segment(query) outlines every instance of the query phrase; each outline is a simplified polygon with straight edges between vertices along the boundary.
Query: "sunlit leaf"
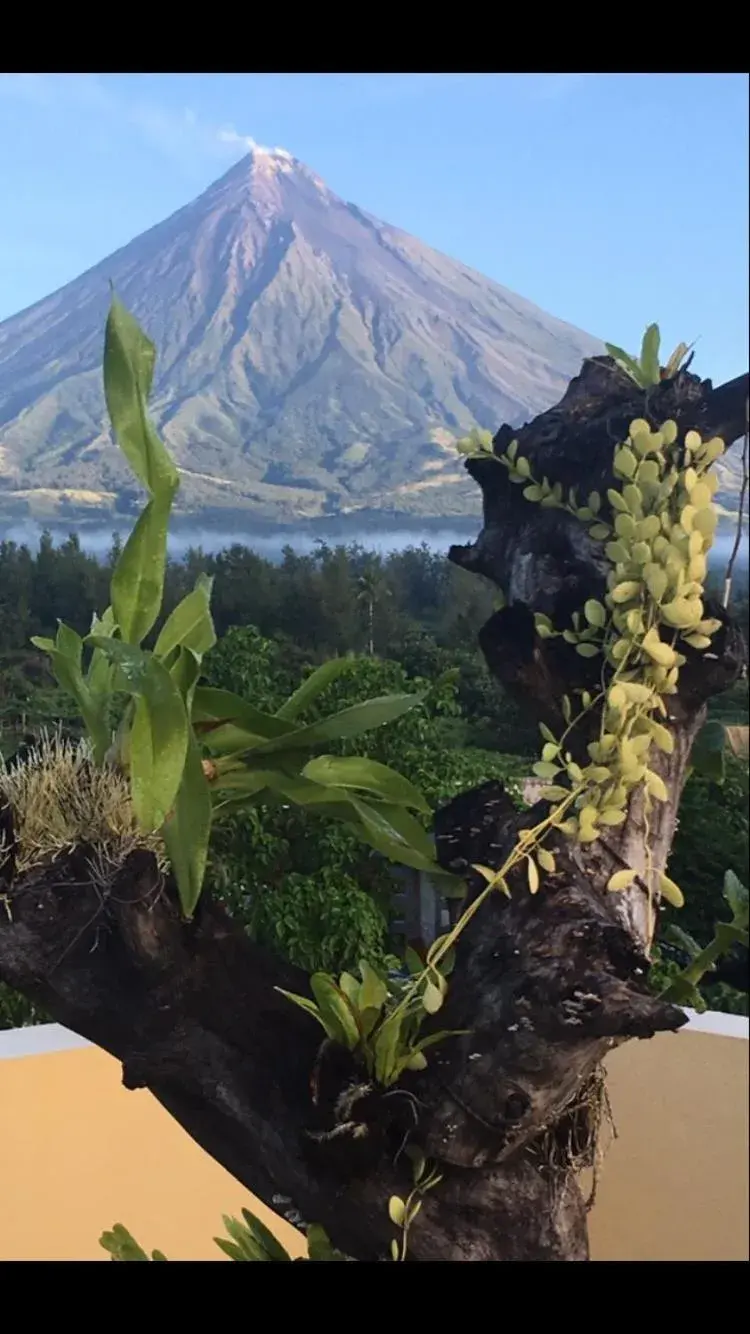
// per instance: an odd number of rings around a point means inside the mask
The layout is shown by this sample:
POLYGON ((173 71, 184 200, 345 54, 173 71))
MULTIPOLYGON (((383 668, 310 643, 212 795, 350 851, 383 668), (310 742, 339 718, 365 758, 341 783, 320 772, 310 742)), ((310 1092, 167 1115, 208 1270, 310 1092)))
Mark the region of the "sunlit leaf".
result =
POLYGON ((275 737, 254 748, 257 754, 269 754, 288 749, 307 749, 320 744, 351 738, 394 721, 420 703, 423 698, 422 694, 395 694, 376 698, 349 707, 318 722, 275 737))
MULTIPOLYGON (((355 798, 351 803, 361 822, 359 831, 373 847, 395 862, 429 872, 437 869, 434 856, 434 845, 422 826, 402 808, 381 803, 374 805, 355 798)), ((357 823, 351 825, 357 831, 357 823)))
POLYGON ((118 443, 137 478, 152 495, 176 490, 178 479, 177 470, 148 417, 146 405, 150 394, 156 357, 155 347, 142 331, 135 320, 118 299, 113 298, 106 325, 104 360, 104 383, 107 408, 118 443))
POLYGON ((146 831, 159 829, 172 809, 182 778, 188 743, 188 721, 182 697, 164 666, 150 654, 117 640, 92 637, 91 642, 116 664, 128 691, 137 698, 129 740, 131 785, 133 804, 139 824, 146 831))
POLYGON ((443 997, 441 991, 433 982, 428 979, 425 985, 422 995, 422 1001, 425 1011, 431 1015, 436 1013, 441 1007, 443 1003, 443 997))
POLYGON ((197 731, 204 736, 209 749, 218 753, 231 754, 254 749, 263 741, 291 734, 294 730, 294 724, 259 709, 232 692, 199 685, 195 692, 192 707, 192 722, 197 731))
POLYGON ((642 342, 640 362, 643 376, 645 383, 651 386, 657 385, 660 380, 660 364, 659 360, 660 338, 660 332, 658 324, 651 324, 645 331, 642 342))
POLYGON ((375 1077, 378 1082, 387 1088, 397 1074, 397 1053, 403 1019, 402 1014, 395 1012, 383 1024, 377 1033, 375 1041, 375 1077))
POLYGON ((624 371, 641 387, 643 387, 643 376, 640 363, 618 346, 606 343, 605 347, 608 355, 613 358, 624 371))
POLYGON ((265 1251, 270 1260, 279 1262, 290 1261, 291 1257, 283 1246, 265 1224, 248 1210, 243 1207, 242 1215, 248 1230, 255 1240, 265 1251))
POLYGON ((389 802, 413 808, 429 814, 430 808, 424 797, 412 783, 394 770, 385 765, 363 757, 338 757, 325 755, 314 758, 305 765, 301 775, 317 783, 367 791, 389 802))
POLYGON ((173 493, 164 493, 152 498, 141 513, 127 540, 118 560, 111 579, 111 595, 115 616, 124 640, 139 646, 157 621, 162 604, 166 563, 166 544, 173 493))
POLYGON ((746 929, 748 923, 748 912, 749 894, 747 886, 743 884, 732 870, 727 870, 724 877, 723 888, 723 895, 733 914, 734 924, 746 929))
POLYGON ((361 1010, 365 1010, 370 1008, 379 1009, 385 1004, 388 996, 388 989, 385 983, 375 970, 366 960, 361 960, 359 967, 362 978, 362 982, 359 988, 358 1001, 361 1010))
POLYGON ((351 1009, 344 994, 328 974, 319 972, 313 974, 310 979, 310 986, 318 1006, 322 1021, 330 1037, 344 1047, 353 1049, 359 1044, 359 1032, 351 1009))
POLYGON ((186 918, 191 917, 200 896, 207 862, 212 813, 212 800, 195 737, 190 731, 184 769, 173 810, 162 828, 162 834, 174 875, 183 912, 186 918))
POLYGON ((178 646, 189 648, 200 658, 217 642, 210 610, 212 580, 201 577, 193 590, 187 594, 170 615, 161 630, 154 648, 155 657, 165 658, 178 646))
POLYGON ((101 763, 110 743, 110 733, 107 714, 107 698, 100 694, 94 695, 81 670, 81 656, 82 642, 76 632, 60 625, 56 641, 39 637, 32 637, 31 642, 38 648, 48 653, 53 671, 59 684, 76 702, 92 743, 96 763, 101 763), (66 646, 66 652, 60 649, 61 644, 66 646))

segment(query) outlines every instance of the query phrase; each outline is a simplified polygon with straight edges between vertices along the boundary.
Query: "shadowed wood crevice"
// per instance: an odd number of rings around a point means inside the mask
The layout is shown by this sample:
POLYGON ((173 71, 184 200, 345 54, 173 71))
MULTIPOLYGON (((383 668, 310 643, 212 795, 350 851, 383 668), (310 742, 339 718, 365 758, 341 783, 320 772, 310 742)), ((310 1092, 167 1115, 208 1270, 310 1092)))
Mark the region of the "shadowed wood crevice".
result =
MULTIPOLYGON (((409 1232, 410 1260, 586 1260, 586 1206, 577 1183, 575 1154, 551 1148, 588 1135, 585 1106, 605 1053, 625 1040, 680 1028, 686 1016, 647 991, 648 949, 658 910, 645 889, 644 812, 634 797, 625 823, 591 846, 558 845, 556 870, 532 896, 523 875, 510 875, 511 898, 495 893, 482 905, 460 939, 446 1003, 434 1025, 468 1031, 435 1047, 428 1068, 387 1093, 371 1088, 345 1052, 320 1049, 320 1029, 274 988, 306 991, 306 978, 260 949, 207 893, 190 924, 181 921, 174 889, 149 852, 136 852, 105 876, 95 848, 65 849, 54 861, 19 874, 14 866, 12 811, 4 810, 5 854, 0 873, 7 912, 0 910, 0 978, 121 1061, 127 1087, 147 1087, 205 1150, 273 1208, 283 1196, 306 1221, 321 1223, 337 1247, 361 1261, 385 1258, 394 1230, 387 1213, 388 1196, 410 1192, 410 1173, 403 1147, 409 1139, 421 1146, 443 1175, 409 1232), (641 876, 626 893, 606 894, 606 882, 625 863, 641 876)), ((498 462, 486 457, 467 465, 484 492, 484 526, 475 543, 450 551, 455 563, 489 577, 504 591, 508 605, 484 626, 480 642, 492 672, 534 717, 560 732, 562 696, 598 686, 599 670, 558 639, 541 641, 533 630, 536 611, 563 627, 588 598, 602 597, 608 569, 600 546, 573 516, 529 503, 498 462)), ((497 452, 516 437, 535 474, 604 495, 611 482, 612 451, 635 416, 735 438, 743 427, 747 377, 717 390, 685 372, 645 396, 604 358, 588 361, 558 406, 516 432, 504 426, 494 439, 497 452)), ((651 818, 649 836, 654 870, 666 866, 690 750, 709 698, 738 679, 746 649, 730 618, 716 611, 722 625, 708 654, 691 654, 669 708, 674 751, 653 760, 671 798, 651 818)), ((499 784, 487 784, 452 801, 435 819, 441 865, 466 875, 469 899, 485 885, 471 865, 500 868, 522 830, 537 824, 547 808, 519 813, 499 784)), ((597 723, 594 715, 571 734, 570 751, 582 755, 597 723)))

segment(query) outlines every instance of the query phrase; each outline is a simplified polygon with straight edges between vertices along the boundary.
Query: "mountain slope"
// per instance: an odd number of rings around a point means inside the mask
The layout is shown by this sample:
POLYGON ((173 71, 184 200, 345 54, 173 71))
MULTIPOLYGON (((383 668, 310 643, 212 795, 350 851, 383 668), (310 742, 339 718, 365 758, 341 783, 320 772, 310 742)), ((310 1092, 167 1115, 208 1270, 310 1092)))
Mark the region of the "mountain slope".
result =
POLYGON ((438 514, 464 513, 476 501, 451 448, 452 439, 476 424, 493 429, 503 420, 522 421, 555 401, 586 355, 602 350, 597 341, 547 314, 498 285, 336 197, 313 172, 283 153, 253 152, 193 202, 48 298, 0 325, 0 504, 5 512, 21 508, 127 506, 129 479, 109 438, 101 385, 101 353, 110 282, 156 343, 159 354, 151 409, 183 473, 179 503, 188 510, 243 509, 281 520, 364 508, 438 514))

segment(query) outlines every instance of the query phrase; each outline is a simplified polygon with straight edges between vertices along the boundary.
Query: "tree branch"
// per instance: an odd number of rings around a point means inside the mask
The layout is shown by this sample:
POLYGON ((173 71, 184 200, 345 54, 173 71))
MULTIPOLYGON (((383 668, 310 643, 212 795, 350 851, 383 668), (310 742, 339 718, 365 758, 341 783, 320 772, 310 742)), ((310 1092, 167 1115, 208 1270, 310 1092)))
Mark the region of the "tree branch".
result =
MULTIPOLYGON (((575 1172, 595 1151, 602 1057, 619 1042, 677 1028, 686 1020, 681 1010, 648 994, 648 950, 658 908, 645 891, 645 811, 634 797, 625 823, 587 848, 560 843, 556 870, 534 896, 519 875, 510 876, 511 897, 492 894, 463 933, 440 1027, 467 1031, 437 1046, 427 1069, 385 1093, 369 1085, 346 1052, 319 1048, 320 1030, 274 988, 305 991, 305 979, 258 948, 208 894, 201 900, 193 923, 181 921, 173 886, 147 851, 131 852, 120 866, 104 864, 102 849, 80 846, 22 874, 15 871, 12 812, 4 810, 5 855, 0 866, 9 913, 0 913, 0 977, 121 1061, 126 1087, 146 1086, 202 1146, 250 1190, 284 1213, 282 1198, 306 1220, 324 1225, 335 1245, 360 1261, 385 1257, 394 1230, 387 1213, 388 1196, 410 1192, 410 1169, 402 1148, 410 1140, 422 1147, 444 1176, 409 1231, 409 1259, 587 1259, 586 1211, 575 1172), (626 894, 606 894, 606 882, 624 862, 642 875, 626 894)), ((509 604, 483 627, 481 644, 493 673, 541 720, 560 730, 562 695, 599 688, 599 669, 559 639, 540 641, 533 631, 535 611, 564 626, 588 598, 603 596, 607 571, 600 547, 573 516, 527 503, 497 461, 487 457, 467 465, 484 491, 484 527, 475 544, 451 550, 451 559, 494 580, 509 604)), ((736 398, 743 412, 748 378, 717 390, 685 373, 644 396, 606 358, 588 361, 558 406, 515 433, 503 426, 494 441, 499 453, 514 436, 538 475, 607 494, 613 449, 634 417, 674 418, 682 429, 732 432, 736 398)), ((723 622, 709 653, 690 655, 669 710, 675 750, 657 761, 670 795, 647 830, 654 868, 666 865, 691 746, 709 697, 737 679, 746 648, 727 614, 716 612, 723 622)), ((545 808, 519 814, 499 785, 489 784, 454 800, 435 820, 441 865, 466 874, 470 897, 485 884, 471 866, 500 867, 522 830, 537 823, 545 808)), ((570 736, 571 752, 583 754, 597 720, 591 717, 570 736)))

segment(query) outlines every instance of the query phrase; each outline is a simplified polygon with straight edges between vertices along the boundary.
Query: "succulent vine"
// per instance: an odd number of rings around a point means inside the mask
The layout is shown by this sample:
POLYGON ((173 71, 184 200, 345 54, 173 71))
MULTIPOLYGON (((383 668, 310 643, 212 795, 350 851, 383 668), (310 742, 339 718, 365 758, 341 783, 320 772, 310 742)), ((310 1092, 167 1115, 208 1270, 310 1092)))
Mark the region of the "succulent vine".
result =
MULTIPOLYGON (((690 430, 680 444, 676 423, 668 420, 655 432, 643 418, 631 422, 627 440, 614 450, 613 469, 617 485, 606 492, 612 514, 603 521, 601 497, 594 491, 582 507, 572 491, 566 498, 544 478, 536 482, 526 460, 517 458, 512 444, 501 459, 514 481, 523 483, 526 499, 565 508, 587 524, 590 537, 603 544, 610 566, 604 603, 591 598, 573 618, 573 627, 558 631, 544 614, 536 614, 536 630, 543 639, 560 634, 582 657, 603 659, 602 689, 595 699, 582 691, 580 715, 574 717, 570 700, 565 704, 568 728, 560 739, 542 724, 545 743, 534 773, 554 783, 541 794, 552 801, 570 802, 571 809, 556 827, 581 843, 593 843, 605 827, 621 824, 634 789, 642 787, 646 809, 668 797, 662 778, 648 765, 652 747, 670 754, 674 740, 664 721, 668 718, 667 698, 677 693, 680 668, 686 663, 684 648, 705 652, 721 622, 704 614, 704 588, 708 554, 718 521, 713 499, 718 483, 710 468, 725 450, 719 438, 703 441, 698 433, 690 430), (588 744, 589 764, 581 767, 564 746, 569 732, 595 704, 601 705, 600 738, 588 744)), ((657 886, 648 886, 679 907, 683 900, 679 888, 662 872, 657 886)), ((609 889, 626 889, 635 876, 626 869, 613 875, 609 889)))
MULTIPOLYGON (((501 868, 474 867, 487 884, 469 903, 451 930, 433 943, 423 965, 404 986, 383 995, 379 1029, 402 1036, 408 1023, 425 1019, 442 1007, 448 989, 440 967, 490 892, 510 893, 510 873, 524 868, 529 892, 536 894, 557 865, 550 844, 561 835, 581 845, 591 844, 626 819, 628 806, 636 791, 641 795, 647 824, 655 803, 668 800, 666 784, 653 765, 654 752, 672 753, 674 741, 668 726, 668 697, 675 695, 687 652, 707 652, 722 622, 706 615, 703 599, 708 557, 718 520, 714 497, 718 484, 711 467, 724 452, 724 441, 688 431, 681 441, 676 423, 668 419, 655 431, 645 419, 635 419, 613 455, 614 483, 605 498, 593 490, 582 503, 575 490, 534 474, 529 460, 519 454, 515 439, 502 454, 494 454, 487 432, 475 432, 458 446, 464 453, 496 458, 529 502, 567 511, 587 527, 589 537, 602 546, 609 568, 603 601, 591 598, 573 615, 571 627, 556 628, 544 613, 535 615, 536 632, 542 640, 560 636, 583 658, 601 660, 600 686, 596 693, 581 689, 577 705, 567 696, 562 705, 566 728, 559 737, 541 723, 543 747, 533 772, 548 783, 541 794, 551 805, 536 827, 523 830, 501 868), (575 759, 568 744, 572 731, 597 708, 600 714, 599 736, 587 744, 588 764, 575 759)), ((352 986, 316 978, 317 1005, 292 996, 325 1025, 319 1006, 324 994, 346 1013, 346 1046, 362 1059, 371 1075, 386 1085, 398 1078, 394 1064, 385 1080, 360 1033, 362 1021, 352 986)), ((678 885, 663 871, 654 872, 647 841, 646 889, 650 905, 662 898, 677 908, 685 901, 678 885)), ((638 877, 635 870, 625 866, 609 878, 607 890, 624 892, 638 877)), ((401 1070, 426 1064, 422 1043, 416 1064, 405 1055, 398 1063, 401 1070)), ((680 348, 669 362, 675 374, 687 349, 680 348)), ((658 342, 652 335, 643 355, 647 362, 658 342)))

